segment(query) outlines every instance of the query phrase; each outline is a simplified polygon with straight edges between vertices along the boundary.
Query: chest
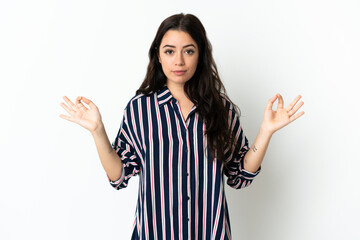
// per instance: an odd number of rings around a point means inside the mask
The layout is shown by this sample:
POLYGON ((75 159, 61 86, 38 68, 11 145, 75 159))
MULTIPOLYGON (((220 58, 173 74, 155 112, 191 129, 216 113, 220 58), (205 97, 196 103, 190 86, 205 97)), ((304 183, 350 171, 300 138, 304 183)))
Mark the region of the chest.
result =
MULTIPOLYGON (((176 101, 170 101, 163 105, 147 103, 141 106, 147 106, 134 114, 135 118, 130 121, 133 126, 134 132, 131 137, 140 158, 142 172, 144 175, 144 180, 151 176, 158 177, 162 175, 167 182, 170 176, 174 176, 174 180, 182 176, 188 176, 189 180, 192 178, 194 185, 197 181, 195 176, 204 176, 208 172, 217 172, 221 173, 222 169, 218 162, 213 163, 207 145, 207 137, 205 134, 205 125, 195 106, 189 106, 192 104, 181 105, 176 101)), ((152 182, 148 179, 147 183, 152 182)))
POLYGON ((207 137, 204 134, 205 128, 204 124, 195 107, 191 102, 187 102, 180 104, 176 101, 171 102, 160 107, 156 106, 149 111, 145 112, 141 119, 139 119, 138 130, 139 130, 137 135, 144 151, 156 155, 161 153, 153 151, 166 151, 166 155, 168 152, 166 149, 177 151, 185 151, 193 146, 198 145, 202 146, 207 137))
POLYGON ((182 117, 186 121, 189 114, 194 106, 194 104, 190 101, 183 101, 185 102, 177 103, 179 107, 182 117))

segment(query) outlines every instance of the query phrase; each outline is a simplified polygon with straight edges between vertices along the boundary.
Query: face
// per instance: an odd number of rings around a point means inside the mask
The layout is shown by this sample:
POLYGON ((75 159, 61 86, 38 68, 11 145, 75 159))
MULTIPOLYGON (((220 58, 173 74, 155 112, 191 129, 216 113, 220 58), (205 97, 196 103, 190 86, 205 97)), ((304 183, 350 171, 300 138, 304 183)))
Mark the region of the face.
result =
POLYGON ((167 78, 167 85, 184 85, 194 74, 196 70, 198 62, 199 54, 198 47, 196 43, 188 33, 182 31, 174 30, 169 30, 163 37, 160 45, 159 54, 159 60, 161 64, 163 71, 167 78))

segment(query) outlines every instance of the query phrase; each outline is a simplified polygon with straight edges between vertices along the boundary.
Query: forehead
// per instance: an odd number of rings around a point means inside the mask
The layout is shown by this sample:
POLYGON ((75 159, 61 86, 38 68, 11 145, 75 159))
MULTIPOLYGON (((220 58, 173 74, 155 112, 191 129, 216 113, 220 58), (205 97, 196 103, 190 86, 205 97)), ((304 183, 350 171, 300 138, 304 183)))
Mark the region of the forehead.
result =
POLYGON ((160 46, 169 45, 177 46, 181 47, 190 44, 194 44, 197 48, 197 44, 189 34, 183 31, 177 30, 168 30, 163 37, 161 42, 160 46))

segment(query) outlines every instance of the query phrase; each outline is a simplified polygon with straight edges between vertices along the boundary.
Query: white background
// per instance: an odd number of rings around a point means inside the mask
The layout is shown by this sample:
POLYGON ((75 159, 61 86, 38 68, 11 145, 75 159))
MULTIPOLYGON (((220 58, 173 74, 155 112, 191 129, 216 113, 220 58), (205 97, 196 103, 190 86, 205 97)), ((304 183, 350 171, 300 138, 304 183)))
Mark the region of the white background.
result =
POLYGON ((243 127, 251 143, 255 139, 267 100, 278 92, 283 94, 285 103, 289 103, 297 94, 303 95, 305 115, 274 135, 262 167, 262 171, 250 188, 235 190, 227 186, 226 192, 229 205, 233 239, 359 239, 360 192, 359 157, 358 149, 360 140, 358 96, 360 75, 360 1, 303 0, 213 1, 87 1, 53 0, 13 1, 0 0, 0 11, 0 235, 0 239, 130 239, 137 197, 138 177, 131 179, 128 188, 116 192, 109 184, 102 168, 91 136, 85 129, 59 118, 59 114, 65 113, 59 105, 64 94, 74 100, 79 94, 92 99, 100 108, 110 140, 115 139, 125 106, 142 82, 148 61, 147 53, 160 22, 172 14, 183 12, 196 14, 203 23, 214 48, 214 56, 230 97, 241 109, 243 127))

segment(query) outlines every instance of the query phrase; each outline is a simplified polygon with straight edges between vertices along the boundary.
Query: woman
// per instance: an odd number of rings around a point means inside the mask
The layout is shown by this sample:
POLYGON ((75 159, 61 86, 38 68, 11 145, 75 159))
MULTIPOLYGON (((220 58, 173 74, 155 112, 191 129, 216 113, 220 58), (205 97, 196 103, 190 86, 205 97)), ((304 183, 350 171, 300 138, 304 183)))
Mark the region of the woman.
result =
POLYGON ((301 96, 296 97, 290 105, 284 108, 282 96, 278 94, 269 100, 258 135, 250 150, 247 139, 241 129, 237 108, 228 98, 218 73, 204 27, 194 15, 176 14, 164 20, 158 30, 149 52, 150 59, 145 80, 127 105, 119 132, 111 146, 101 119, 101 115, 95 104, 85 97, 77 97, 75 104, 66 97, 61 105, 71 116, 61 115, 64 119, 77 123, 90 131, 95 141, 101 162, 112 186, 118 189, 126 187, 130 178, 135 175, 140 175, 138 198, 132 239, 231 239, 230 223, 224 189, 224 173, 227 177, 227 184, 236 189, 248 186, 259 172, 261 164, 271 137, 275 132, 301 116, 305 112, 297 112, 304 102, 299 102, 301 96), (272 110, 273 103, 278 100, 277 111, 272 110))

